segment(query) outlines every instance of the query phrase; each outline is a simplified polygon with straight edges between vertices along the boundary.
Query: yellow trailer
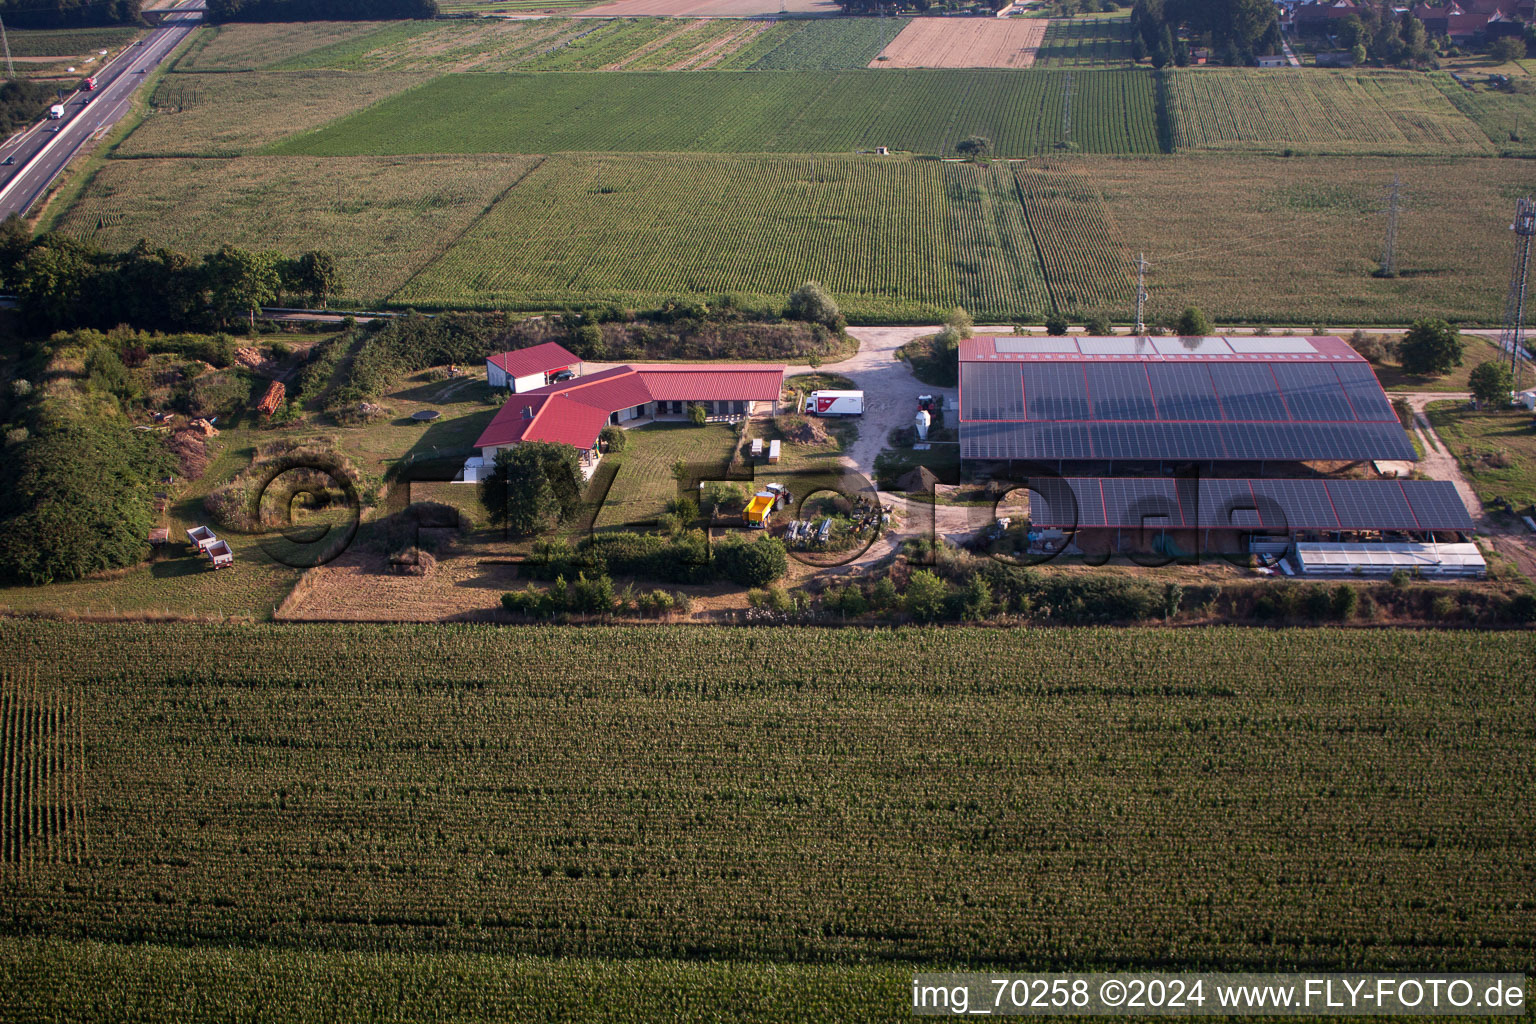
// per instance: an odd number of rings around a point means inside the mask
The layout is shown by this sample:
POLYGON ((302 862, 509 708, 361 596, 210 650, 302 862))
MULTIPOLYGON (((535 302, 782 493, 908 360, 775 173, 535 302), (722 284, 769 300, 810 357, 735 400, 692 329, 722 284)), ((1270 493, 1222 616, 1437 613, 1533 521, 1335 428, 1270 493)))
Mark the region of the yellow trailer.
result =
POLYGON ((748 526, 754 528, 766 528, 777 497, 769 493, 760 493, 753 496, 744 513, 744 517, 748 526))

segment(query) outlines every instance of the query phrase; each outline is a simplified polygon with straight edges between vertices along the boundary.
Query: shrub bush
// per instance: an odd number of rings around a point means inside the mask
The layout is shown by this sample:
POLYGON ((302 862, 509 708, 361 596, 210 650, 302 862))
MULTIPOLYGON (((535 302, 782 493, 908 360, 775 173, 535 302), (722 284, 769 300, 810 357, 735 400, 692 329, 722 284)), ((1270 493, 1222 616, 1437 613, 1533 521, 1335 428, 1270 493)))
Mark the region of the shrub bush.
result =
POLYGON ((788 570, 787 553, 781 541, 771 537, 763 537, 754 542, 735 541, 719 545, 715 552, 715 561, 721 575, 739 585, 749 587, 762 587, 782 577, 788 570))

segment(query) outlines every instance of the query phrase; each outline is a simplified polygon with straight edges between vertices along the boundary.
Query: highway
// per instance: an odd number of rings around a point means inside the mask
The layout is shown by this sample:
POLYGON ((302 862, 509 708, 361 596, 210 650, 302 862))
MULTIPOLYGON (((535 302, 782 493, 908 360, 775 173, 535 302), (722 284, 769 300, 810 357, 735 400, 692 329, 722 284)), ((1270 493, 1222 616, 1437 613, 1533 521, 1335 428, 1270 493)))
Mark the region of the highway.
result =
POLYGON ((174 12, 165 16, 162 27, 154 29, 136 45, 132 45, 95 73, 98 86, 93 92, 78 91, 65 97, 65 118, 46 121, 32 127, 0 147, 0 220, 14 213, 24 215, 87 142, 120 120, 131 108, 133 94, 150 72, 203 21, 201 0, 182 0, 174 12))

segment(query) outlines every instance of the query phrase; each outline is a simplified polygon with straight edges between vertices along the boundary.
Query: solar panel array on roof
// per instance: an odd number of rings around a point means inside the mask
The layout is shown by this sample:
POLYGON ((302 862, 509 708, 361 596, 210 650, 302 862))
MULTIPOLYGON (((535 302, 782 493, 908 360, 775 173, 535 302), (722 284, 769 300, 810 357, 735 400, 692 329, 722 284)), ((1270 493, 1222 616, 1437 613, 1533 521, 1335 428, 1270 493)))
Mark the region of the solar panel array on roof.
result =
MULTIPOLYGON (((1332 359, 1312 362, 1244 359, 1191 361, 1078 359, 1058 361, 963 362, 961 366, 961 457, 966 458, 1034 460, 1317 460, 1416 459, 1412 446, 1368 364, 1332 359), (1009 421, 978 429, 978 421, 1009 421)), ((1177 344, 1180 339, 1153 339, 1177 344)))
POLYGON ((1032 525, 1071 528, 1138 528, 1261 529, 1278 533, 1294 530, 1473 530, 1472 520, 1453 485, 1444 481, 1273 479, 1066 478, 1046 477, 1025 481, 1030 493, 1030 518, 1032 525))
POLYGON ((1307 420, 1348 421, 1356 418, 1336 372, 1332 364, 1304 363, 1275 363, 1271 369, 1277 385, 1293 418, 1307 420))
POLYGON ((1400 483, 1390 480, 1363 480, 1352 482, 1350 486, 1329 489, 1334 511, 1341 526, 1346 529, 1363 529, 1380 528, 1413 529, 1419 526, 1400 483))
POLYGON ((1444 481, 1402 481, 1401 485, 1416 519, 1422 529, 1473 531, 1474 526, 1470 513, 1453 485, 1444 481))
POLYGON ((1000 374, 992 372, 999 367, 970 363, 961 364, 962 418, 966 420, 1018 420, 1024 417, 1024 402, 1022 389, 1012 374, 1000 374))

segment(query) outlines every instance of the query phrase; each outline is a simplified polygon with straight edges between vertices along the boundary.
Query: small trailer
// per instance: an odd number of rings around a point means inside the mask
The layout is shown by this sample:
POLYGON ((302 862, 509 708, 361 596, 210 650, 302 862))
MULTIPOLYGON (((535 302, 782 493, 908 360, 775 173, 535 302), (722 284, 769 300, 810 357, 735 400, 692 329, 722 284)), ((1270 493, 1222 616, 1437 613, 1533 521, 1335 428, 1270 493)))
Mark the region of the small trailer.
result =
POLYGON ((764 449, 763 439, 759 438, 752 439, 751 450, 751 456, 755 459, 762 458, 764 449))
POLYGON ((777 496, 771 493, 763 492, 754 495, 746 507, 744 515, 748 528, 765 529, 777 500, 777 496))
POLYGON ((781 459, 781 441, 776 439, 770 442, 767 460, 769 464, 778 464, 781 459))
POLYGON ((205 552, 215 544, 219 542, 217 537, 210 528, 201 525, 195 528, 186 531, 190 541, 200 553, 205 552))
POLYGON ((218 540, 205 549, 214 569, 218 569, 233 566, 233 551, 225 540, 218 540))
POLYGON ((862 415, 864 411, 864 391, 842 391, 820 390, 811 392, 806 398, 805 413, 820 416, 855 416, 862 415))

